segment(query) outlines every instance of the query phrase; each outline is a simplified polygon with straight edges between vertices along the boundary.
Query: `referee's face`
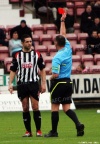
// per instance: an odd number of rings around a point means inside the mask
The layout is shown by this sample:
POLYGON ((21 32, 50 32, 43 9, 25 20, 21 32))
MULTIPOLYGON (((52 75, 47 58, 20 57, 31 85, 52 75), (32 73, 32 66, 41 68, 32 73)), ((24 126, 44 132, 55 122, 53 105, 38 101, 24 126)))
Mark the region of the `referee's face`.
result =
POLYGON ((24 50, 28 51, 29 50, 31 49, 32 44, 32 40, 29 36, 29 38, 25 38, 24 42, 22 43, 23 45, 24 50))

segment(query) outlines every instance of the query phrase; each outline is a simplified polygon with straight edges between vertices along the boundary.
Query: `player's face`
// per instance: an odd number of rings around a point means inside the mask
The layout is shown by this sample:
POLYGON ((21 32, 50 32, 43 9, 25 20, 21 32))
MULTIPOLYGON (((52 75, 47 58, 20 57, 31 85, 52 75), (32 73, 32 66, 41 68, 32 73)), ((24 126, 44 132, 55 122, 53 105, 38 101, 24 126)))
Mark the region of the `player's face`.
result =
POLYGON ((32 46, 32 39, 30 38, 26 38, 23 43, 22 43, 25 50, 30 50, 32 46))

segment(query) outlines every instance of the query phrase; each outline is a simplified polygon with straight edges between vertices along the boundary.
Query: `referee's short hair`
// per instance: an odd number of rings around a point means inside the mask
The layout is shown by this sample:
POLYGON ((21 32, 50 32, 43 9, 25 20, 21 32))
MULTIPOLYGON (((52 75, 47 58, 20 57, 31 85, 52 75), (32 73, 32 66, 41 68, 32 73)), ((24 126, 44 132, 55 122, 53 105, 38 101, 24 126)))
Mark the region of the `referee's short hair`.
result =
POLYGON ((26 38, 31 38, 31 36, 27 34, 24 34, 21 38, 21 42, 24 42, 26 38))
POLYGON ((56 36, 54 41, 56 41, 58 46, 63 47, 65 46, 66 42, 66 40, 64 36, 60 35, 59 35, 57 36, 56 36))

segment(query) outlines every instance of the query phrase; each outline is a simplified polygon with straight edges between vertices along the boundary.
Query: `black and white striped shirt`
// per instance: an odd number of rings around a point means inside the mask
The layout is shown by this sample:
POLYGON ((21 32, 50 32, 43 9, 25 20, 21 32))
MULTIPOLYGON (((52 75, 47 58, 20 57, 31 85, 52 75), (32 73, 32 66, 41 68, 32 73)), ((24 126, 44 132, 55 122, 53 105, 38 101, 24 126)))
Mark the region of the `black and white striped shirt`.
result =
POLYGON ((13 58, 12 63, 10 69, 11 71, 16 72, 17 70, 17 82, 34 82, 39 80, 38 73, 38 67, 41 71, 44 67, 45 69, 45 65, 43 61, 42 55, 40 53, 33 50, 32 50, 29 52, 23 52, 22 50, 18 52, 13 55, 13 58))

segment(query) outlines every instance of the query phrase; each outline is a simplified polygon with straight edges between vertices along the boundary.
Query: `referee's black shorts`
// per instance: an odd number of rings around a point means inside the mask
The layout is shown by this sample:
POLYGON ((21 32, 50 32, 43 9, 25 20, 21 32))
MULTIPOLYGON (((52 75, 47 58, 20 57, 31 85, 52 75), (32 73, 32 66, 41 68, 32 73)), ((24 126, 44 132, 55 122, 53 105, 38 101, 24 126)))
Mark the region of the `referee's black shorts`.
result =
POLYGON ((71 100, 72 92, 72 83, 70 79, 68 78, 62 78, 64 79, 59 79, 51 80, 50 95, 51 93, 51 103, 54 104, 68 104, 72 103, 72 98, 71 100))
POLYGON ((17 89, 18 97, 21 101, 26 97, 30 97, 31 96, 38 101, 39 101, 39 95, 38 97, 39 91, 39 83, 37 82, 29 82, 23 83, 25 82, 22 83, 18 82, 17 85, 17 89))

